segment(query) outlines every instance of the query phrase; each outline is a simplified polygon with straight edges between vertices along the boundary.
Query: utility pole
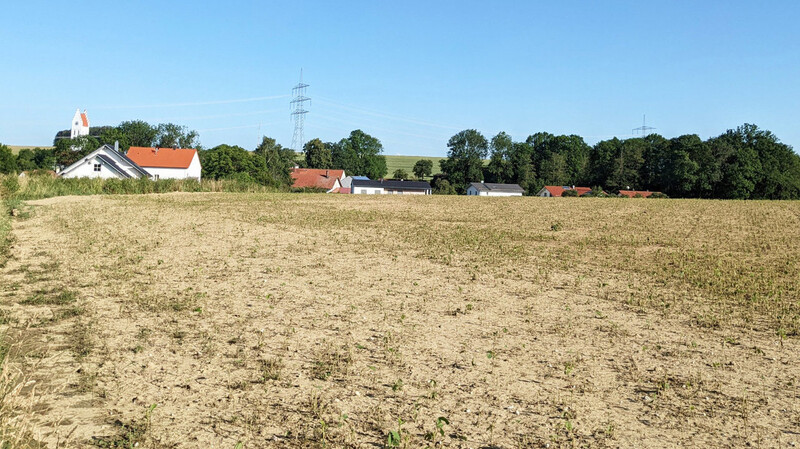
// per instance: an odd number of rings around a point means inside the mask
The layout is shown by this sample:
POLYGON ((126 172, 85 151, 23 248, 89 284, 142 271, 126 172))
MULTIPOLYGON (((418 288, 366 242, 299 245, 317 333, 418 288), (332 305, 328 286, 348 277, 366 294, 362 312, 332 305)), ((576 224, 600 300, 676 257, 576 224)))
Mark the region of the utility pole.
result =
POLYGON ((632 129, 632 133, 635 135, 638 131, 641 135, 643 137, 650 134, 648 131, 654 130, 657 128, 653 127, 646 126, 646 115, 643 115, 643 125, 640 127, 632 129))
POLYGON ((291 115, 294 122, 294 131, 292 143, 292 148, 295 152, 299 152, 303 150, 304 143, 304 117, 309 111, 305 109, 305 103, 312 100, 306 96, 306 89, 309 85, 303 83, 303 74, 301 68, 300 81, 292 90, 292 98, 290 105, 292 110, 291 115))

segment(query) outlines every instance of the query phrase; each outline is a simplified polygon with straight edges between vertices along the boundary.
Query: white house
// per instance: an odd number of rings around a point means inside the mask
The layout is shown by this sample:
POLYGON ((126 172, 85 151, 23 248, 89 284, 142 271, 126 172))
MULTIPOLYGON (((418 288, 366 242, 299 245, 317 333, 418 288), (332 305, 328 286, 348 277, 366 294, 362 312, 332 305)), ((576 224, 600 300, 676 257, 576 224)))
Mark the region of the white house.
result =
POLYGON ((70 138, 73 139, 80 136, 85 136, 89 135, 89 123, 88 116, 86 110, 82 113, 77 108, 72 120, 71 127, 70 138))
POLYGON ((351 194, 394 194, 417 195, 429 195, 433 192, 430 184, 426 182, 414 181, 378 180, 363 180, 354 178, 351 182, 351 194))
POLYGON ((136 147, 130 147, 127 153, 127 157, 151 174, 154 180, 163 179, 180 179, 193 178, 199 181, 201 178, 201 165, 199 160, 199 156, 196 149, 166 148, 136 147))
POLYGON ((150 177, 149 173, 116 149, 108 145, 104 145, 59 172, 59 176, 66 178, 78 178, 82 177, 93 178, 116 178, 120 179, 150 177))
POLYGON ((523 196, 524 192, 523 188, 517 184, 482 183, 473 182, 468 186, 466 193, 469 196, 523 196))

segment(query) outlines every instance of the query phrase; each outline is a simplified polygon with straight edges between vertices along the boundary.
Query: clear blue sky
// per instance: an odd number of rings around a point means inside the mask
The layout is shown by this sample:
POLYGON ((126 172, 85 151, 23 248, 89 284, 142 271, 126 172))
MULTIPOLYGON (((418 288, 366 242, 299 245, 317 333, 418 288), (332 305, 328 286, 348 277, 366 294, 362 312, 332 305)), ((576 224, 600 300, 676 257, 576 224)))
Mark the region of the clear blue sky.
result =
POLYGON ((0 17, 0 142, 16 145, 48 145, 56 131, 67 128, 76 108, 87 109, 93 125, 115 125, 124 120, 141 119, 153 123, 170 121, 198 130, 203 147, 227 143, 254 149, 262 133, 290 146, 293 129, 289 116, 289 95, 302 67, 312 100, 306 120, 305 139, 339 140, 358 127, 382 140, 386 154, 444 156, 448 138, 461 129, 476 128, 488 138, 502 130, 518 140, 539 131, 582 135, 590 143, 612 136, 629 137, 633 128, 641 125, 642 115, 666 138, 695 132, 705 139, 749 121, 774 132, 782 141, 800 150, 800 2, 794 1, 424 1, 372 2, 156 1, 7 2, 0 17))

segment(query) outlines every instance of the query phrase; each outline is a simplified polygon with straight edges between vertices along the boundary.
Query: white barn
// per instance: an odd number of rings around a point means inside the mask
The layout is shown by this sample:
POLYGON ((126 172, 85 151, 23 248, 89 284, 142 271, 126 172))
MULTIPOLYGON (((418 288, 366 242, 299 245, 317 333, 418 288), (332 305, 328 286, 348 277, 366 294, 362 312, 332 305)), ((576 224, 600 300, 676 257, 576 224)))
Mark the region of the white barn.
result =
POLYGON ((139 147, 130 147, 127 153, 127 157, 151 174, 154 180, 163 179, 182 179, 193 178, 199 181, 201 178, 201 173, 202 169, 197 149, 165 148, 139 147))
POLYGON ((482 183, 472 182, 469 186, 466 191, 467 196, 523 196, 524 192, 523 188, 517 184, 482 183))
POLYGON ((125 155, 109 145, 104 145, 59 172, 59 176, 66 178, 100 178, 104 179, 113 178, 123 179, 144 177, 149 178, 150 174, 127 157, 125 155))

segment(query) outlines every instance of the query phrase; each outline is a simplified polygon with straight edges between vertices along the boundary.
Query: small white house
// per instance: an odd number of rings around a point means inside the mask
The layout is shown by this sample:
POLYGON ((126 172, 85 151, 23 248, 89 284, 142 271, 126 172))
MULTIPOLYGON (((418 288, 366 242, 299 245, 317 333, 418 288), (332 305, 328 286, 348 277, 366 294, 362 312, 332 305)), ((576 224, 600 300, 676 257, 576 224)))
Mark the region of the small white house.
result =
POLYGON ((517 184, 484 183, 472 182, 469 186, 466 191, 467 196, 523 196, 524 192, 523 188, 517 184))
POLYGON ((182 179, 193 178, 199 181, 201 178, 201 166, 197 149, 165 148, 139 147, 130 147, 126 156, 152 175, 153 180, 164 179, 182 179))
POLYGON ((71 127, 70 138, 73 139, 80 136, 89 136, 89 123, 88 116, 86 110, 82 113, 77 108, 72 120, 71 127))
POLYGON ((83 177, 92 178, 116 178, 120 179, 150 177, 149 173, 116 149, 108 145, 104 145, 59 172, 59 176, 66 178, 79 178, 83 177))

